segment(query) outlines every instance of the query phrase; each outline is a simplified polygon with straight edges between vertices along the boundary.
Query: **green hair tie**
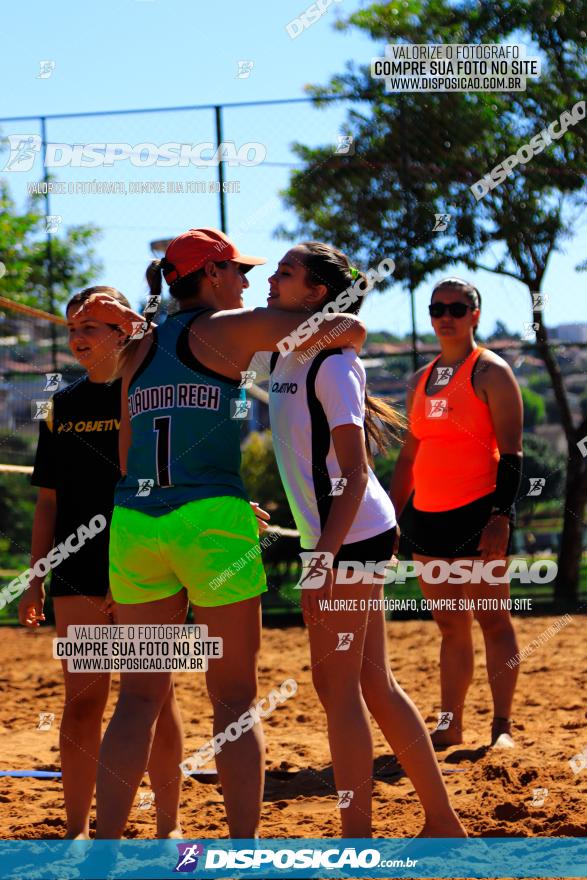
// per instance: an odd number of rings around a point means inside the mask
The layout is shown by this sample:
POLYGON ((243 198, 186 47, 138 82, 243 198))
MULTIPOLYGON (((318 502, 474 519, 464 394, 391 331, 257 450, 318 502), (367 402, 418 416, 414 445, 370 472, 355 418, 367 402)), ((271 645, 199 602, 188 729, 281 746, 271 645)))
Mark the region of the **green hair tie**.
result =
POLYGON ((352 266, 348 268, 352 277, 353 281, 357 281, 360 278, 361 274, 360 270, 355 267, 352 266))

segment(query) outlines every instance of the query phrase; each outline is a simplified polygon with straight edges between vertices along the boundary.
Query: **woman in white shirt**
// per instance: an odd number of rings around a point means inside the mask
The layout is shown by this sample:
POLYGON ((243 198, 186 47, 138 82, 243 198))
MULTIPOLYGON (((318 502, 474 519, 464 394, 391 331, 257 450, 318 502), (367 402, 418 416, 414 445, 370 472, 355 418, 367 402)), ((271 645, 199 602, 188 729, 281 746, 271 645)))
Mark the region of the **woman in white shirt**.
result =
MULTIPOLYGON (((327 716, 328 732, 344 837, 362 838, 371 836, 371 806, 373 751, 368 711, 372 714, 415 787, 426 815, 421 836, 460 837, 467 835, 451 806, 426 726, 415 705, 396 682, 388 665, 383 604, 383 578, 373 574, 373 563, 380 573, 393 554, 396 540, 396 520, 393 504, 370 468, 369 440, 384 449, 390 430, 400 425, 398 414, 385 403, 365 397, 365 370, 354 350, 328 349, 312 355, 311 350, 286 354, 258 352, 248 369, 270 374, 269 404, 274 447, 280 473, 300 536, 303 552, 302 607, 310 639, 313 681, 327 716), (374 420, 374 414, 389 427, 382 429, 374 420)), ((270 280, 269 308, 315 314, 344 291, 361 292, 347 311, 358 312, 367 279, 350 265, 346 255, 329 245, 306 241, 287 252, 270 280)))

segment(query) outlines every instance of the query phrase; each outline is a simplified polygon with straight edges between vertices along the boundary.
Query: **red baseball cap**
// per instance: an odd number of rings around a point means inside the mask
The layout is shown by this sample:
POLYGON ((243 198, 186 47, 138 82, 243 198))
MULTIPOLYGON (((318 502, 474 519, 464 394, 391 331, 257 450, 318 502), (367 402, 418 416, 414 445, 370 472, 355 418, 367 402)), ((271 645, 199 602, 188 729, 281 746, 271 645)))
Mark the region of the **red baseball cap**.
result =
POLYGON ((232 261, 250 267, 264 264, 268 261, 264 258, 240 254, 235 244, 220 230, 213 228, 190 229, 173 240, 167 248, 163 264, 163 273, 166 280, 169 285, 183 277, 202 268, 210 260, 215 262, 232 261))

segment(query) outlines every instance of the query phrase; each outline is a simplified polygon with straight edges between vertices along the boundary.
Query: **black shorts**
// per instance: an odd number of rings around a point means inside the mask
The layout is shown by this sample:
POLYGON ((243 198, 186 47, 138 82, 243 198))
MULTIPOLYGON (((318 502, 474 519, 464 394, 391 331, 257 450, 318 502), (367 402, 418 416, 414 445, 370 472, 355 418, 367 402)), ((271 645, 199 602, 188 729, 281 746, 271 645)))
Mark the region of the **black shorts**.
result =
MULTIPOLYGON (((438 512, 426 512, 413 508, 411 520, 402 534, 412 553, 439 559, 461 558, 480 558, 478 546, 482 531, 489 519, 493 503, 493 492, 466 505, 450 510, 438 512)), ((515 519, 513 511, 510 515, 510 532, 506 556, 510 553, 515 519)))
POLYGON ((64 560, 52 571, 49 591, 52 598, 75 596, 82 596, 105 597, 109 588, 108 554, 109 527, 90 540, 76 553, 64 560))
POLYGON ((369 562, 387 562, 392 558, 396 537, 396 526, 382 533, 362 541, 342 545, 333 562, 333 568, 337 567, 340 562, 348 562, 355 561, 365 564, 369 562))

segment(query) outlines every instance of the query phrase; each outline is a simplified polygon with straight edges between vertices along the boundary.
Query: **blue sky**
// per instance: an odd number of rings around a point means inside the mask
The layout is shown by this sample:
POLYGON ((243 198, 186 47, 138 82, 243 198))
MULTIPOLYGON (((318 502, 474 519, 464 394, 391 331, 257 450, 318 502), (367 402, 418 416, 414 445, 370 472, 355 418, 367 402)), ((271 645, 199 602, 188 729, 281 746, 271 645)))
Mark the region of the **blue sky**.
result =
MULTIPOLYGON (((356 32, 335 32, 332 22, 358 8, 358 2, 332 2, 320 20, 291 40, 285 27, 307 7, 305 0, 282 0, 274 4, 263 2, 203 4, 188 0, 104 0, 97 7, 57 0, 48 3, 34 0, 25 4, 5 4, 2 15, 5 38, 0 62, 3 90, 0 117, 240 102, 302 97, 305 83, 326 83, 332 74, 342 71, 348 58, 366 64, 384 48, 356 32), (42 59, 56 62, 50 78, 38 78, 42 59), (254 62, 249 78, 237 78, 238 61, 254 62)), ((287 219, 276 194, 286 183, 293 160, 289 145, 295 140, 311 144, 335 142, 345 115, 340 107, 321 112, 300 105, 230 109, 224 114, 224 140, 237 143, 258 142, 267 145, 267 159, 256 168, 228 167, 225 178, 240 182, 240 192, 227 196, 228 230, 243 252, 267 256, 268 266, 253 270, 247 302, 253 306, 266 303, 267 278, 288 244, 271 237, 276 226, 287 219)), ((53 197, 51 208, 65 226, 90 221, 104 229, 96 250, 105 267, 99 282, 117 285, 135 304, 145 296, 144 269, 150 258, 149 241, 175 235, 189 226, 219 225, 218 197, 212 193, 73 194, 53 197)), ((68 143, 194 143, 214 139, 213 113, 202 111, 190 113, 147 114, 49 121, 48 141, 68 143)), ((587 320, 586 279, 572 268, 585 258, 585 225, 551 262, 543 289, 551 295, 545 313, 548 325, 587 320)), ((530 318, 528 292, 516 281, 483 272, 473 274, 455 265, 450 273, 466 274, 482 289, 484 304, 481 332, 490 332, 498 318, 518 333, 530 318)), ((62 168, 55 172, 62 182, 114 181, 135 182, 211 182, 215 169, 135 168, 126 161, 110 168, 62 168)), ((382 295, 367 298, 362 314, 370 330, 409 331, 408 295, 396 285, 382 295)), ((3 173, 18 204, 24 204, 27 183, 39 179, 39 161, 35 173, 3 173)), ((426 305, 434 277, 417 291, 417 326, 422 331, 429 329, 426 305)), ((35 121, 0 123, 2 134, 39 134, 35 121)))

